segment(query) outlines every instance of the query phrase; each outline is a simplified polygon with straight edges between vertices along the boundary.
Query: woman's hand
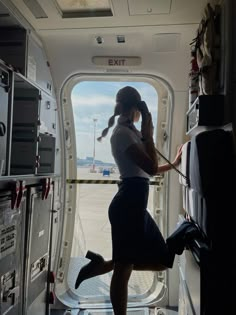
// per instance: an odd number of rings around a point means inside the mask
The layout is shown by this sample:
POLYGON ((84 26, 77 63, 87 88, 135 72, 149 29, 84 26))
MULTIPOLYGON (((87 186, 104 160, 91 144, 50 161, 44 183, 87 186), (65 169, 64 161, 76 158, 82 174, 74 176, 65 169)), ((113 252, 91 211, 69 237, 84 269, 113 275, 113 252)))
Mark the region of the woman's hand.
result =
POLYGON ((137 103, 137 107, 138 111, 140 111, 142 115, 148 114, 149 112, 147 105, 144 101, 140 101, 137 103))
POLYGON ((146 116, 142 116, 141 130, 142 136, 144 140, 148 140, 153 137, 154 127, 153 125, 151 113, 148 113, 144 115, 146 116))
POLYGON ((180 164, 182 153, 182 149, 183 145, 183 144, 179 146, 181 147, 178 148, 176 156, 172 164, 175 166, 178 166, 180 164))
POLYGON ((151 113, 149 111, 147 105, 144 101, 139 101, 137 104, 137 108, 140 112, 142 116, 141 132, 144 139, 145 140, 149 139, 153 137, 154 126, 153 125, 151 113))

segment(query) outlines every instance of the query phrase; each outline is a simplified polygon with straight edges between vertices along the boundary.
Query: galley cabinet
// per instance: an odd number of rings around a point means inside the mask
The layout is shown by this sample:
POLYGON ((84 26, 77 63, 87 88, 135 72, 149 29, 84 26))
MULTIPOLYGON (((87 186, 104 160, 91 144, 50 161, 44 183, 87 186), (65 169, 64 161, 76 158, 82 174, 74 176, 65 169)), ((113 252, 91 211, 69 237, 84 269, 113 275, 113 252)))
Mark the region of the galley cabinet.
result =
POLYGON ((16 196, 14 196, 11 191, 0 192, 0 262, 1 266, 0 273, 0 314, 15 315, 22 315, 23 285, 23 268, 24 246, 25 217, 26 205, 25 197, 23 196, 17 202, 16 196))
POLYGON ((9 102, 9 98, 10 92, 9 94, 10 86, 10 74, 6 67, 3 66, 5 65, 0 65, 0 120, 0 176, 5 174, 7 173, 8 161, 8 140, 7 142, 9 135, 9 113, 8 108, 9 102))
POLYGON ((51 189, 51 185, 49 186, 30 187, 28 190, 27 203, 27 215, 26 224, 27 228, 26 235, 26 255, 27 259, 26 260, 25 289, 24 314, 31 314, 31 310, 34 309, 34 304, 37 303, 37 299, 43 295, 44 302, 46 303, 47 283, 49 261, 50 241, 50 232, 52 201, 52 192, 48 190, 51 189))

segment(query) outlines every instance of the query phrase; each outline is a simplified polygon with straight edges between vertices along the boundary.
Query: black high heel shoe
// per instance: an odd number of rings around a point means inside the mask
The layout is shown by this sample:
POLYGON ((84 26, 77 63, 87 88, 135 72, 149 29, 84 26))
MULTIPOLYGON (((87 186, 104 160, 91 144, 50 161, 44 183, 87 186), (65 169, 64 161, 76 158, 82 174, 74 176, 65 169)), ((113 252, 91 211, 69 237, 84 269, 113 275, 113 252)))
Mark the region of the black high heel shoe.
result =
POLYGON ((99 265, 104 263, 104 259, 102 256, 91 251, 88 251, 85 257, 91 260, 89 263, 82 267, 77 277, 75 284, 75 289, 77 289, 84 280, 88 279, 97 275, 96 271, 99 266, 99 265))

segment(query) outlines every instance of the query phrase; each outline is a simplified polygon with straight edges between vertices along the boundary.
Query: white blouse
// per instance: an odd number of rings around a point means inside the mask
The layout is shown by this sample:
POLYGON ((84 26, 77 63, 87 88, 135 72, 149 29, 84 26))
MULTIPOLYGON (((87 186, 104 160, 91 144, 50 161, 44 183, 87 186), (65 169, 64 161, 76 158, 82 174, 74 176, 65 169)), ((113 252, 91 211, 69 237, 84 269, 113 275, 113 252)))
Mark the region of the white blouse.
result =
POLYGON ((133 123, 126 120, 128 119, 121 116, 120 115, 117 125, 114 129, 112 135, 110 139, 112 153, 119 170, 121 179, 125 178, 134 177, 139 177, 148 178, 151 176, 145 172, 136 164, 131 160, 125 152, 129 146, 133 144, 137 144, 144 149, 144 145, 141 138, 141 133, 135 127, 133 123))

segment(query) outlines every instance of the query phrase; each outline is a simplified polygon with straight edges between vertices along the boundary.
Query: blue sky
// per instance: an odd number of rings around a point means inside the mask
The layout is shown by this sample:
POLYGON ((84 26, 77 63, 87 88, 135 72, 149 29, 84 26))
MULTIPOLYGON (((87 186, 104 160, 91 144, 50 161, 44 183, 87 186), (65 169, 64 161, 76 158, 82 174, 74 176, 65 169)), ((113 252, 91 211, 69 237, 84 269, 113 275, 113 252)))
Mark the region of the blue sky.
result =
MULTIPOLYGON (((103 129, 107 127, 108 120, 113 114, 115 103, 115 96, 119 89, 128 85, 137 89, 141 95, 142 99, 146 102, 152 114, 154 126, 156 127, 157 115, 157 108, 158 98, 157 93, 154 87, 147 83, 141 82, 111 82, 105 81, 83 81, 75 86, 72 92, 72 102, 76 136, 76 141, 77 157, 82 158, 86 158, 86 156, 93 156, 93 151, 94 125, 93 118, 97 119, 96 128, 96 138, 100 136, 103 129)), ((105 162, 114 162, 110 148, 110 138, 113 128, 110 128, 109 132, 106 138, 103 138, 102 142, 95 141, 95 159, 104 161, 105 162)), ((135 126, 140 129, 140 122, 135 126)))

